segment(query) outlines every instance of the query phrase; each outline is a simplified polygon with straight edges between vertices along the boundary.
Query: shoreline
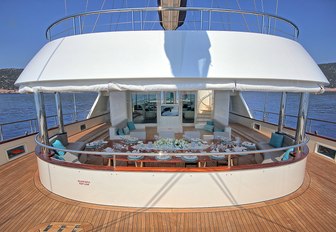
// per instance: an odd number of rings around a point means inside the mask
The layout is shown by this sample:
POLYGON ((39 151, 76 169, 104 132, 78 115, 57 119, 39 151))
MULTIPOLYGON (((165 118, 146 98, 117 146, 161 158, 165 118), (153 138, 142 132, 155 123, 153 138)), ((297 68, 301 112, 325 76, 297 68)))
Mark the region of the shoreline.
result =
POLYGON ((0 94, 17 94, 20 92, 18 90, 14 90, 4 89, 0 89, 0 94))

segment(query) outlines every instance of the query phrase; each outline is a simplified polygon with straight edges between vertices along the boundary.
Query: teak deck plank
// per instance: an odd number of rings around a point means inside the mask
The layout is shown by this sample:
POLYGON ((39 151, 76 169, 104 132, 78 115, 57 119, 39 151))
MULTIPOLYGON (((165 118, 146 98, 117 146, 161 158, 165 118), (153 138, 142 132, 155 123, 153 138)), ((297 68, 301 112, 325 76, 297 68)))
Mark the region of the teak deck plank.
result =
POLYGON ((330 160, 314 154, 308 156, 306 181, 303 186, 295 193, 282 198, 262 203, 232 207, 176 210, 172 209, 139 209, 102 206, 77 202, 57 196, 39 188, 36 180, 37 164, 35 154, 28 154, 9 163, 0 166, 0 231, 28 231, 36 226, 55 222, 66 223, 91 224, 94 231, 336 231, 336 164, 330 160))

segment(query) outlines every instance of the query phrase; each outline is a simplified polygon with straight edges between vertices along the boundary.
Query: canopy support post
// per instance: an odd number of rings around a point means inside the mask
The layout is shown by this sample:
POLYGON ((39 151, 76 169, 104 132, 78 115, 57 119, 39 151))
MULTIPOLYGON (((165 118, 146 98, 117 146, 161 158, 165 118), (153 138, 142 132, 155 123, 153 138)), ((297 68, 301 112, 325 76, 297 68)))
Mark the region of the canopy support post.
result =
POLYGON ((63 133, 65 132, 64 127, 64 122, 63 117, 62 106, 61 97, 59 92, 56 92, 55 94, 55 98, 57 110, 58 125, 59 129, 59 133, 63 133))
POLYGON ((295 139, 297 145, 304 141, 303 140, 305 135, 305 129, 307 117, 308 109, 309 97, 309 93, 301 93, 299 110, 298 114, 297 123, 295 139))
MULTIPOLYGON (((46 145, 49 146, 48 132, 47 123, 46 114, 45 110, 44 97, 43 93, 39 92, 35 92, 34 95, 36 109, 37 113, 37 117, 39 126, 39 134, 41 142, 46 145)), ((44 154, 48 154, 48 149, 44 148, 42 148, 41 152, 44 154)))
POLYGON ((279 117, 278 126, 278 132, 283 132, 283 130, 285 119, 285 114, 286 100, 287 94, 286 92, 282 92, 281 100, 280 105, 279 117))

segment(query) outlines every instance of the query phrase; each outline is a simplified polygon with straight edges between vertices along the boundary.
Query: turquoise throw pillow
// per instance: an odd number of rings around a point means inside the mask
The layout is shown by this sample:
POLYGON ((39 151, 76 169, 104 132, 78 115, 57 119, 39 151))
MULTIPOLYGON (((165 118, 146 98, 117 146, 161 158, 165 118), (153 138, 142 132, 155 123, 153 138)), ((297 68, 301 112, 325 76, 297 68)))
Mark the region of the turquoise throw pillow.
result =
POLYGON ((129 121, 131 122, 127 122, 127 127, 128 125, 129 130, 135 130, 136 129, 133 121, 129 121))
POLYGON ((294 148, 291 148, 287 150, 283 155, 282 159, 280 160, 285 161, 289 160, 290 156, 290 153, 294 151, 294 148))
POLYGON ((204 127, 204 130, 211 132, 215 131, 214 130, 214 126, 212 125, 211 125, 206 124, 204 127))
POLYGON ((269 144, 270 145, 276 148, 280 148, 281 147, 283 142, 284 136, 279 134, 273 133, 272 134, 269 144))
POLYGON ((214 125, 214 121, 210 120, 211 121, 207 121, 206 124, 209 125, 214 125))
POLYGON ((123 131, 125 135, 129 135, 130 133, 130 131, 128 127, 126 126, 127 127, 123 128, 123 131))
POLYGON ((58 160, 65 161, 65 159, 63 158, 64 157, 56 154, 52 157, 58 160))
MULTIPOLYGON (((55 140, 52 145, 53 147, 61 149, 66 149, 60 140, 55 140)), ((57 154, 61 156, 62 156, 66 153, 63 151, 55 150, 56 154, 57 154)))
POLYGON ((117 134, 120 135, 125 135, 123 129, 119 128, 117 131, 117 134))

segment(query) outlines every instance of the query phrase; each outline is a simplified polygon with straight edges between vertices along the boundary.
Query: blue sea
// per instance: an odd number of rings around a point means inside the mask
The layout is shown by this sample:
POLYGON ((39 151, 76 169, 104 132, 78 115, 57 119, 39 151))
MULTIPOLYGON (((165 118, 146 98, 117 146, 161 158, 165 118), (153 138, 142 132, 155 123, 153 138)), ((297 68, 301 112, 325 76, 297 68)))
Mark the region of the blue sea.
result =
MULTIPOLYGON (((311 94, 309 100, 308 120, 306 129, 309 132, 332 138, 336 138, 336 92, 330 92, 319 95, 311 94)), ((36 118, 36 112, 33 94, 0 94, 0 125, 12 122, 36 118)), ((278 120, 278 116, 281 94, 277 93, 249 92, 244 92, 243 95, 250 110, 253 116, 257 119, 277 124, 278 120), (265 115, 263 111, 267 112, 265 115)), ((98 94, 94 93, 77 93, 75 94, 61 94, 65 124, 78 120, 85 119, 98 94), (74 105, 77 109, 77 115, 74 115, 74 105)), ((7 139, 23 135, 37 130, 37 125, 36 120, 31 121, 26 121, 16 124, 3 125, 1 128, 4 139, 7 139)), ((299 100, 299 94, 291 93, 287 95, 286 114, 285 126, 296 128, 296 116, 298 112, 299 100)), ((56 108, 54 94, 46 94, 45 97, 47 116, 51 116, 56 115, 56 108)), ((56 126, 57 122, 56 117, 48 117, 48 127, 56 126)))
MULTIPOLYGON (((2 132, 4 140, 33 132, 38 130, 37 124, 36 120, 28 120, 37 118, 34 99, 34 94, 0 94, 0 125, 23 120, 23 122, 14 124, 2 125, 2 132)), ((64 118, 64 122, 68 123, 80 120, 85 119, 97 96, 97 93, 78 93, 74 94, 66 93, 61 95, 62 107, 64 118), (74 109, 75 105, 78 113, 74 115, 74 109)), ((45 94, 45 106, 48 118, 47 120, 49 128, 57 125, 57 117, 51 117, 57 114, 54 94, 45 94)))
MULTIPOLYGON (((309 99, 308 118, 306 126, 306 131, 312 133, 336 139, 336 92, 327 92, 323 94, 310 94, 309 99)), ((278 116, 281 97, 281 93, 248 92, 244 92, 243 95, 246 102, 254 118, 268 122, 278 124, 278 116), (267 114, 263 114, 263 112, 268 112, 267 114)), ((296 118, 298 113, 300 98, 300 94, 294 93, 288 93, 287 98, 285 112, 286 116, 285 121, 285 126, 295 128, 297 122, 296 118)))

